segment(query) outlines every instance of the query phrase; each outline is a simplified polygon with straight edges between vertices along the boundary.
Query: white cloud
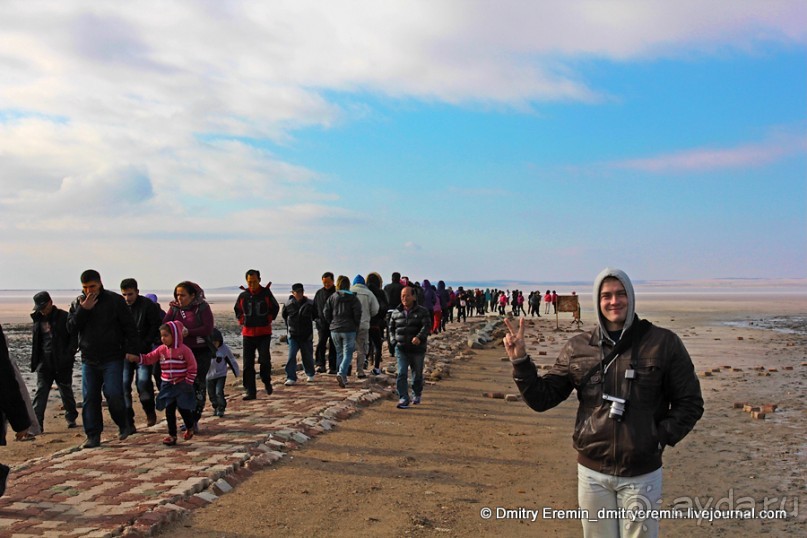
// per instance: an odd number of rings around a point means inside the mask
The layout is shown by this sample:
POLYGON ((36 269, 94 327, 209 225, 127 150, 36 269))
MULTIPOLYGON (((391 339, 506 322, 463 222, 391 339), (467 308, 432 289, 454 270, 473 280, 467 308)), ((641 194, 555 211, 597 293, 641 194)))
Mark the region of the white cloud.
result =
MULTIPOLYGON (((331 92, 361 92, 465 105, 484 104, 524 109, 539 101, 596 101, 604 97, 576 70, 575 62, 592 58, 620 61, 735 48, 747 50, 772 42, 806 44, 807 3, 799 1, 598 1, 576 2, 471 1, 341 2, 284 1, 124 2, 92 3, 65 1, 7 1, 0 4, 0 164, 3 183, 1 229, 21 242, 85 230, 101 235, 157 234, 168 224, 195 236, 253 233, 255 224, 293 238, 311 231, 314 222, 335 226, 367 226, 366 217, 350 211, 326 172, 284 161, 266 149, 268 143, 292 146, 298 128, 329 128, 366 113, 361 104, 342 107, 330 98, 331 92), (129 226, 132 211, 141 219, 129 226)), ((686 166, 686 162, 731 161, 730 155, 678 155, 662 166, 686 166)), ((654 166, 650 161, 632 166, 654 166)))
POLYGON ((807 149, 807 140, 802 136, 789 136, 777 136, 770 140, 727 148, 693 148, 682 151, 642 158, 628 159, 611 163, 609 167, 635 170, 652 173, 661 173, 687 171, 693 172, 737 168, 745 168, 765 165, 797 153, 805 153, 807 149))

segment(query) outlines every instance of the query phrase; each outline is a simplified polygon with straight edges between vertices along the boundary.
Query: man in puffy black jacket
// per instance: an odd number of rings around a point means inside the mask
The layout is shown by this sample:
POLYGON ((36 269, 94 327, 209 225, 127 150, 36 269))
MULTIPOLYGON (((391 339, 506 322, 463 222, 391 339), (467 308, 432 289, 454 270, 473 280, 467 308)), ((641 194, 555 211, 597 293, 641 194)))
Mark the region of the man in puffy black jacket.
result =
POLYGON ((82 448, 94 448, 99 446, 103 425, 101 410, 101 394, 105 396, 110 414, 119 429, 119 439, 124 440, 131 432, 126 415, 123 390, 123 367, 126 354, 138 354, 138 337, 136 325, 124 299, 119 295, 104 288, 99 273, 94 270, 86 270, 81 274, 82 294, 72 303, 68 316, 68 332, 77 336, 82 360, 82 386, 83 398, 82 415, 83 425, 87 438, 82 448))
POLYGON ((313 324, 317 316, 317 310, 315 304, 309 298, 304 295, 304 286, 300 283, 295 283, 292 287, 292 297, 285 303, 282 314, 287 326, 289 351, 287 363, 285 369, 287 377, 285 385, 290 386, 295 384, 297 380, 297 364, 296 360, 297 350, 301 353, 303 366, 308 382, 313 382, 315 377, 313 351, 313 324))
POLYGON ((416 290, 410 286, 406 286, 401 291, 401 303, 392 313, 388 327, 390 346, 394 345, 395 354, 397 362, 397 375, 396 386, 399 397, 398 408, 405 409, 409 407, 410 401, 408 378, 408 370, 412 368, 413 376, 411 404, 420 404, 424 382, 423 373, 428 334, 432 324, 432 314, 423 307, 416 304, 416 290))
POLYGON ((69 428, 77 427, 75 421, 78 416, 72 385, 73 369, 77 344, 76 336, 68 334, 67 325, 68 313, 56 307, 47 291, 43 291, 34 295, 34 311, 31 315, 33 322, 32 340, 31 371, 37 374, 37 385, 33 400, 33 408, 41 429, 44 433, 44 418, 48 397, 53 383, 56 383, 65 412, 64 416, 69 428))

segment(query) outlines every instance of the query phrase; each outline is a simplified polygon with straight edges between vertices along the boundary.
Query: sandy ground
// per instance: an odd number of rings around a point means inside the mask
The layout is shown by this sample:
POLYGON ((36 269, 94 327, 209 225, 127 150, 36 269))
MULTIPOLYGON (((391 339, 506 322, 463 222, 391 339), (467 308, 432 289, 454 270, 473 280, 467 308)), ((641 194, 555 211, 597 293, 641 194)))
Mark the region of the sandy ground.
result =
MULTIPOLYGON (((543 511, 576 509, 576 463, 571 438, 576 401, 572 398, 556 409, 538 415, 522 403, 483 397, 482 392, 518 393, 499 344, 452 363, 450 376, 426 387, 422 406, 399 411, 391 400, 370 406, 326 435, 321 435, 271 468, 259 473, 189 519, 165 531, 164 536, 191 537, 315 536, 428 535, 579 536, 580 521, 547 516, 543 511), (535 522, 522 511, 521 518, 497 518, 505 510, 538 510, 535 522), (490 520, 479 516, 484 507, 493 510, 490 520)), ((786 519, 663 520, 662 532, 664 536, 800 535, 807 521, 807 486, 805 480, 807 444, 807 407, 803 399, 807 377, 807 336, 756 328, 762 319, 807 313, 807 300, 802 296, 759 302, 736 296, 712 298, 653 297, 644 301, 640 294, 639 313, 655 323, 673 329, 684 339, 699 373, 706 406, 705 415, 688 437, 665 453, 663 507, 742 509, 783 508, 789 515, 786 519), (754 420, 733 403, 778 404, 778 409, 763 420, 754 420), (745 321, 752 325, 739 327, 723 325, 723 321, 745 321)), ((0 450, 3 462, 18 462, 80 442, 84 434, 65 430, 54 401, 49 408, 45 434, 31 442, 13 442, 0 450)), ((535 363, 550 364, 567 338, 575 333, 564 320, 558 332, 554 319, 531 320, 527 337, 535 363)), ((465 338, 467 327, 454 327, 449 338, 465 338)), ((276 366, 286 346, 275 347, 276 366)))

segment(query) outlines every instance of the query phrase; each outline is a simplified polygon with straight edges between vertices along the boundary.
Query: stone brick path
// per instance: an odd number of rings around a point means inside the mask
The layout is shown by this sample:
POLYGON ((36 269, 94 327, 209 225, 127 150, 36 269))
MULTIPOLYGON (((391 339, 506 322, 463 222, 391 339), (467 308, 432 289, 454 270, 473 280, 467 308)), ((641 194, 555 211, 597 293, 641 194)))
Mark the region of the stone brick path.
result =
POLYGON ((124 440, 104 440, 100 448, 87 450, 71 449, 25 463, 12 469, 5 496, 0 499, 0 537, 78 537, 147 536, 196 507, 204 505, 230 490, 254 472, 284 457, 287 451, 297 448, 314 436, 329 430, 339 421, 348 418, 363 405, 384 397, 382 389, 370 389, 368 384, 353 383, 346 389, 339 388, 334 377, 318 376, 316 383, 303 383, 290 387, 276 385, 272 396, 260 395, 258 400, 242 402, 239 394, 231 396, 225 418, 205 417, 201 421, 202 432, 189 441, 178 440, 177 447, 165 447, 160 441, 168 434, 163 421, 124 440))

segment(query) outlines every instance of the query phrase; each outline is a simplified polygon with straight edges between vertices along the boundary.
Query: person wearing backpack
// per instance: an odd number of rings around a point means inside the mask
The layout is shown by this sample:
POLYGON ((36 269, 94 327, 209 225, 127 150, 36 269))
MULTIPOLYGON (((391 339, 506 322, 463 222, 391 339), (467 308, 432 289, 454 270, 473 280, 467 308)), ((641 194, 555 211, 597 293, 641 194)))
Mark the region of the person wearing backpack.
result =
POLYGON ((271 283, 265 287, 261 285, 260 271, 251 268, 245 275, 247 285, 239 296, 234 307, 234 311, 241 327, 243 342, 243 375, 242 379, 245 391, 244 400, 254 400, 257 396, 255 376, 255 356, 257 351, 259 366, 259 374, 267 395, 271 395, 273 391, 271 383, 271 361, 270 348, 272 333, 272 322, 278 315, 280 308, 276 299, 270 290, 271 283))

